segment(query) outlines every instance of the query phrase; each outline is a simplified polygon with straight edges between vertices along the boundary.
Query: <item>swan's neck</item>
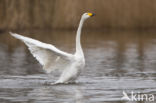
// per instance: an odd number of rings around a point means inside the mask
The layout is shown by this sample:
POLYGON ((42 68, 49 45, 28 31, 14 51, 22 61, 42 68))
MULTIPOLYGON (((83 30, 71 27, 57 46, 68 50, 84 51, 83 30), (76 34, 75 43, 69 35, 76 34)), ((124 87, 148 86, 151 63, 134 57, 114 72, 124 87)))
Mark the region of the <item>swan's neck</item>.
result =
POLYGON ((83 24, 85 20, 86 19, 81 18, 79 26, 77 31, 76 40, 76 55, 83 56, 84 56, 83 51, 81 45, 81 32, 83 24))

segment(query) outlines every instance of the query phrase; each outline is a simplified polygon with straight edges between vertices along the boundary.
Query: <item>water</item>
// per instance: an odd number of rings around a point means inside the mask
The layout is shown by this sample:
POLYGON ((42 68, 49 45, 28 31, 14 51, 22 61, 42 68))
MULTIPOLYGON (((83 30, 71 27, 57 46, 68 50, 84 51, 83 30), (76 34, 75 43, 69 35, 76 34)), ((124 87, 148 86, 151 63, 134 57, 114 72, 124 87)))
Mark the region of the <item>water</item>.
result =
MULTIPOLYGON (((65 85, 49 85, 44 82, 54 82, 58 79, 58 75, 55 75, 55 71, 51 76, 46 74, 41 68, 40 64, 35 60, 29 52, 27 48, 21 41, 17 40, 12 37, 7 33, 0 34, 0 102, 3 103, 106 103, 133 103, 131 102, 122 101, 121 98, 123 96, 122 92, 125 91, 129 96, 133 90, 136 93, 151 94, 155 95, 156 99, 156 37, 155 32, 96 32, 92 31, 88 32, 83 32, 82 38, 82 42, 85 56, 86 60, 86 66, 78 79, 76 83, 65 85)), ((42 31, 35 31, 31 32, 21 32, 21 34, 40 40, 47 43, 51 43, 58 47, 62 50, 72 53, 75 51, 75 32, 59 31, 48 32, 42 31)))

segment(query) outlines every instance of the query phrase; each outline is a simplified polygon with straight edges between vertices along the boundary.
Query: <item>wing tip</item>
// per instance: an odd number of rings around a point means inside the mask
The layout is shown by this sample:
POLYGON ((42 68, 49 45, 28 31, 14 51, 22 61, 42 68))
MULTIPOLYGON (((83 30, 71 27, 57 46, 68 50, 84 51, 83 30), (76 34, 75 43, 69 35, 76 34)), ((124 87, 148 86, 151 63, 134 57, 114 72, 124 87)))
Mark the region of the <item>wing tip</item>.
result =
POLYGON ((14 34, 10 31, 9 34, 12 35, 14 34))
POLYGON ((11 32, 9 32, 11 36, 16 37, 14 38, 20 39, 21 37, 21 36, 15 33, 11 32))
POLYGON ((9 32, 11 36, 14 36, 14 38, 16 34, 12 32, 9 32))

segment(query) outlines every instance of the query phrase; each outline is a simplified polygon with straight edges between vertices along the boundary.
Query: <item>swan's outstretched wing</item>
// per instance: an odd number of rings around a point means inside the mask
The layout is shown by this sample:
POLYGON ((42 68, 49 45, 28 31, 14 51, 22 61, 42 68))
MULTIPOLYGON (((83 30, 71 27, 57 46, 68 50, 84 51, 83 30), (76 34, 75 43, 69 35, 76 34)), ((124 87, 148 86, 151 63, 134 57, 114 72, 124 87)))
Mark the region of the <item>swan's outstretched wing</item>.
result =
POLYGON ((38 60, 41 65, 43 65, 43 69, 47 72, 49 73, 50 72, 55 69, 64 68, 68 67, 70 64, 71 58, 74 56, 71 54, 69 54, 58 49, 54 46, 53 45, 44 43, 37 40, 34 40, 34 39, 23 36, 13 33, 10 32, 10 34, 14 37, 23 41, 28 47, 33 56, 38 60))

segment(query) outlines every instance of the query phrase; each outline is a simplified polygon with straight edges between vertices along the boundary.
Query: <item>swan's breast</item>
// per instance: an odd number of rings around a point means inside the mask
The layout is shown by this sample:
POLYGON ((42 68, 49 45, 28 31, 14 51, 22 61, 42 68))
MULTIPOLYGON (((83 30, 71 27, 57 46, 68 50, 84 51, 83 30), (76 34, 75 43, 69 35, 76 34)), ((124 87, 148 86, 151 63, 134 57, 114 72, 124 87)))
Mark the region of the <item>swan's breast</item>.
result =
POLYGON ((75 63, 74 63, 76 68, 78 69, 82 69, 85 65, 85 61, 83 57, 76 57, 75 59, 75 63))

